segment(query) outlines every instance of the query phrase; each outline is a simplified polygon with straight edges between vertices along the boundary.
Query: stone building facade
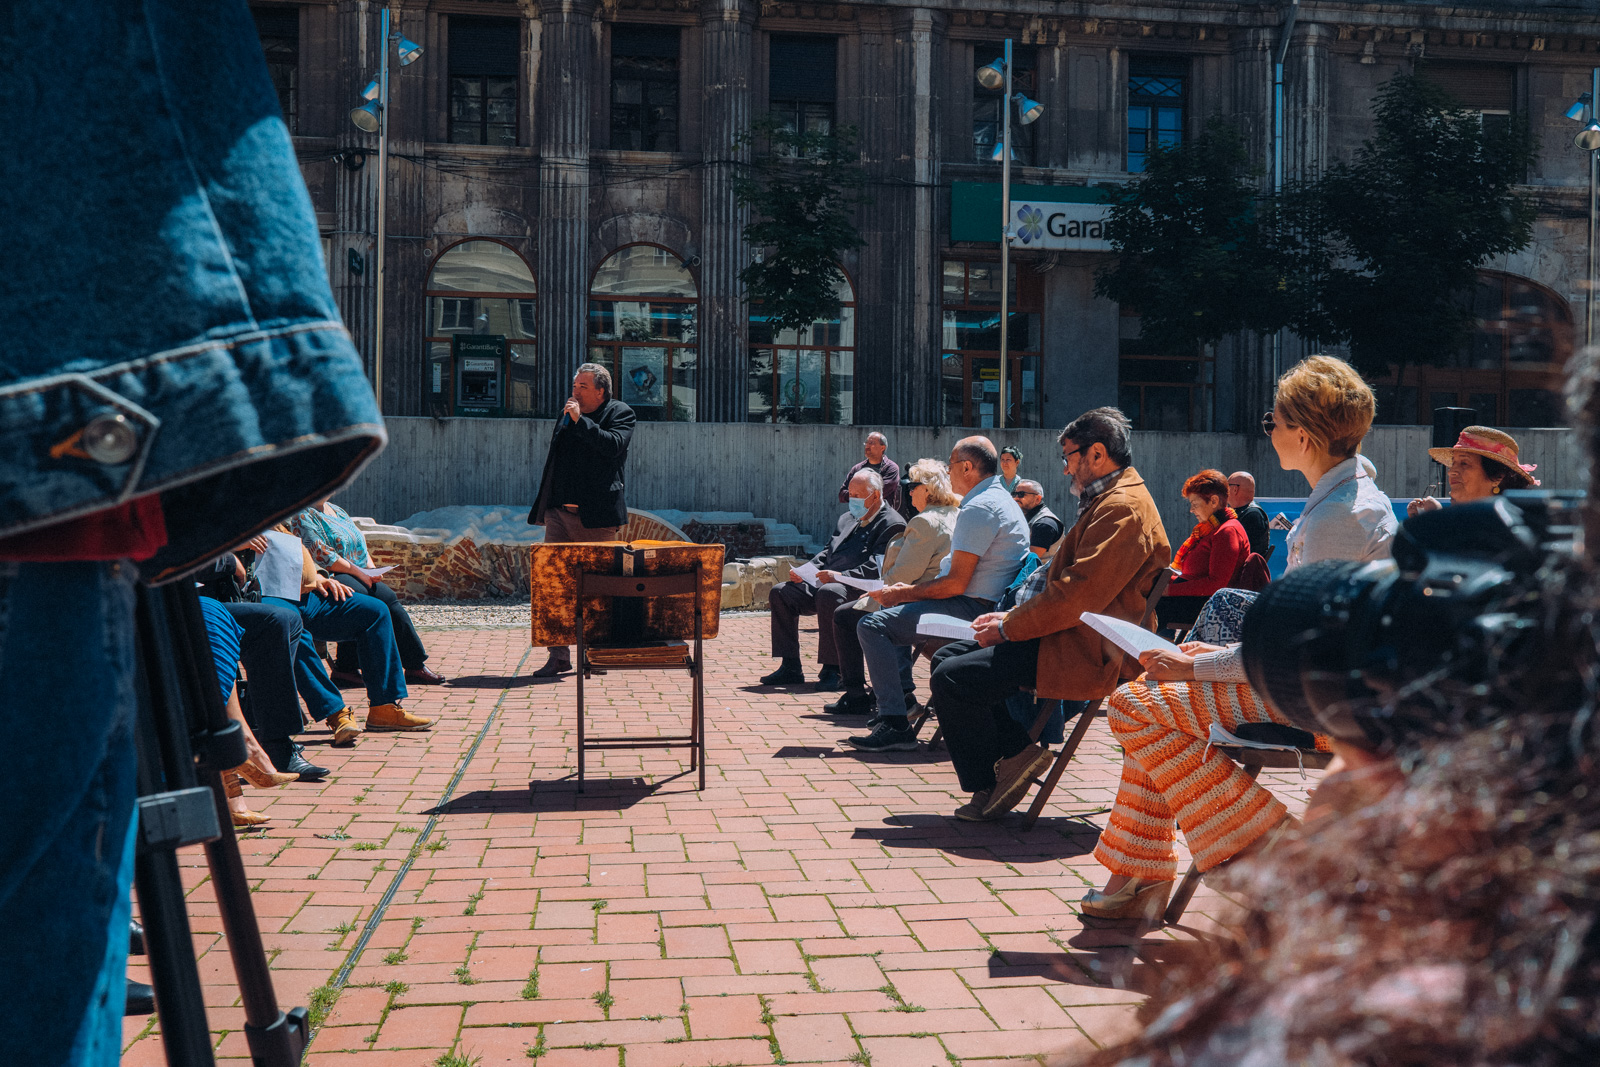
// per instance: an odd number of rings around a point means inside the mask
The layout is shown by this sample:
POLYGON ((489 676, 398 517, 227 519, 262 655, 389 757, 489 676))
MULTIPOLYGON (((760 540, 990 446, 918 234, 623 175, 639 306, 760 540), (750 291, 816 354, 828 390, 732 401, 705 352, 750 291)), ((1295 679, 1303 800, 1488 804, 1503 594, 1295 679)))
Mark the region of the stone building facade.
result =
MULTIPOLYGON (((1044 106, 1043 117, 1013 135, 1015 198, 1093 212, 1097 186, 1130 180, 1147 142, 1193 136, 1209 114, 1230 116, 1267 172, 1273 155, 1273 62, 1288 4, 961 2, 853 3, 717 0, 394 0, 394 27, 425 50, 419 61, 392 71, 382 407, 388 414, 549 415, 559 408, 575 365, 587 357, 607 361, 642 418, 940 425, 992 425, 997 397, 998 94, 978 87, 973 72, 1013 39, 1019 88, 1044 106), (745 300, 737 275, 751 259, 732 183, 749 154, 739 139, 754 118, 774 112, 797 124, 855 126, 873 200, 858 216, 864 245, 846 258, 840 319, 776 337, 745 300)), ((1387 421, 1418 422, 1436 402, 1469 403, 1502 425, 1549 424, 1537 375, 1564 356, 1582 314, 1588 163, 1564 114, 1600 62, 1600 0, 1423 4, 1321 3, 1300 11, 1285 53, 1282 164, 1289 179, 1347 155, 1369 132, 1373 91, 1394 73, 1428 70, 1489 121, 1530 121, 1543 144, 1526 186, 1540 206, 1533 244, 1482 275, 1479 337, 1458 368, 1413 370, 1387 421)), ((1093 273, 1107 253, 1092 240, 1064 249, 1015 252, 1008 423, 1055 426, 1093 404, 1119 403, 1148 429, 1249 429, 1267 403, 1273 371, 1302 352, 1292 338, 1227 342, 1210 361, 1167 359, 1141 348, 1136 317, 1093 295, 1093 273)), ((253 6, 321 223, 335 290, 356 341, 371 351, 377 141, 347 118, 378 63, 378 0, 259 0, 253 6)))

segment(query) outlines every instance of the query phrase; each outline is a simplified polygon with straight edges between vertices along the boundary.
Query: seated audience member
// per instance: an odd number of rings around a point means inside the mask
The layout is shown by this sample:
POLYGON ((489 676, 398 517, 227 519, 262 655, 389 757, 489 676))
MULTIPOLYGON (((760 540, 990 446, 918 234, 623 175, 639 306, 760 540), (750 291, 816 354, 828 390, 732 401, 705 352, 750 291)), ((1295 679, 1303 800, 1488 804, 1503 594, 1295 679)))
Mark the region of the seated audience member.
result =
POLYGON ((820 674, 815 687, 821 691, 840 689, 839 654, 835 639, 834 614, 840 605, 859 599, 864 590, 840 581, 841 576, 865 579, 877 578, 890 542, 906 530, 906 523, 899 513, 884 503, 884 482, 873 470, 858 470, 847 487, 849 510, 840 517, 828 547, 808 561, 819 569, 815 588, 792 574, 787 582, 774 586, 769 594, 772 655, 781 659, 779 669, 761 678, 762 685, 800 685, 806 680, 801 664, 797 617, 814 614, 818 617, 820 674))
MULTIPOLYGON (((902 536, 890 544, 884 559, 883 580, 888 585, 902 584, 917 585, 934 579, 949 548, 961 499, 951 491, 947 466, 939 460, 923 459, 911 466, 906 490, 916 514, 910 519, 902 536)), ((839 653, 841 681, 845 691, 837 701, 824 705, 824 711, 837 714, 868 714, 876 709, 876 698, 866 690, 865 667, 856 627, 863 615, 882 606, 871 596, 863 597, 837 610, 834 617, 836 647, 839 653)))
MULTIPOLYGON (((1436 462, 1446 466, 1451 501, 1458 503, 1470 503, 1510 490, 1531 488, 1541 483, 1531 475, 1537 466, 1520 464, 1518 444, 1511 435, 1489 427, 1471 426, 1463 430, 1454 446, 1446 448, 1429 448, 1428 455, 1436 462)), ((1442 508, 1442 503, 1431 495, 1409 501, 1408 516, 1442 508)))
POLYGON ((268 821, 269 817, 249 810, 243 798, 237 777, 241 774, 257 788, 271 788, 296 780, 299 775, 279 771, 255 737, 241 709, 237 694, 241 645, 245 632, 219 601, 203 597, 200 602, 202 617, 207 632, 209 651, 229 717, 240 724, 247 751, 247 762, 223 773, 233 825, 237 827, 256 825, 268 821))
POLYGON ((301 600, 296 602, 265 596, 262 602, 290 604, 299 610, 305 627, 296 650, 295 671, 296 685, 314 721, 327 721, 336 745, 352 744, 363 730, 337 688, 333 686, 324 672, 314 642, 354 640, 362 658, 364 682, 370 703, 364 728, 373 732, 429 730, 433 721, 405 710, 400 703, 408 694, 387 608, 377 599, 357 592, 319 572, 302 544, 301 600))
POLYGON ((1030 480, 1021 480, 1011 492, 1012 498, 1016 500, 1028 523, 1030 536, 1030 550, 1043 560, 1062 536, 1065 528, 1061 519, 1044 504, 1043 488, 1040 483, 1030 480))
POLYGON ((1015 446, 1007 446, 1000 451, 999 461, 1000 481, 1003 489, 1015 498, 1019 480, 1019 470, 1024 454, 1015 446))
MULTIPOLYGON (((428 655, 409 615, 393 590, 380 579, 368 577, 361 569, 373 567, 364 535, 342 508, 325 499, 287 519, 288 529, 302 539, 317 566, 356 592, 370 595, 382 601, 390 612, 392 628, 407 682, 414 684, 440 684, 446 679, 426 666, 428 655)), ((341 642, 337 647, 335 662, 335 679, 358 683, 359 659, 353 642, 341 642)))
POLYGON ((955 813, 967 822, 993 819, 1014 807, 1050 756, 1006 709, 1005 700, 1022 688, 1034 688, 1040 698, 1078 702, 1102 697, 1116 687, 1121 658, 1107 658, 1102 636, 1079 623, 1085 611, 1137 621, 1157 579, 1171 558, 1170 546, 1154 502, 1132 462, 1129 419, 1114 407, 1090 410, 1068 425, 1060 436, 1064 469, 1079 500, 1079 514, 1048 568, 1034 572, 1011 611, 980 615, 973 621, 974 639, 945 645, 934 657, 932 702, 961 785, 972 798, 955 813))
MULTIPOLYGON (((1236 938, 1201 939, 1208 949, 1184 969, 1169 972, 1140 1017, 1153 1021, 1144 1033, 1085 1059, 1102 1067, 1167 1067, 1240 1064, 1316 1064, 1323 1067, 1592 1064, 1600 1061, 1600 949, 1595 923, 1600 875, 1600 804, 1596 804, 1594 767, 1600 762, 1600 732, 1593 714, 1592 680, 1600 666, 1592 624, 1598 594, 1592 559, 1555 565, 1518 592, 1538 606, 1532 631, 1492 665, 1464 655, 1409 695, 1343 704, 1326 718, 1294 708, 1293 726, 1326 736, 1336 757, 1309 800, 1302 829, 1284 835, 1268 853, 1231 866, 1225 878, 1248 909, 1236 938)), ((1600 400, 1592 379, 1578 390, 1580 413, 1600 400)), ((1178 821, 1204 819, 1208 808, 1177 811, 1178 821)), ((1599 438, 1591 421, 1580 437, 1591 447, 1599 438)))
MULTIPOLYGON (((1202 759, 1212 723, 1280 721, 1246 682, 1239 646, 1191 642, 1177 653, 1149 654, 1143 660, 1149 680, 1120 688, 1108 703, 1107 722, 1124 750, 1122 785, 1094 855, 1112 874, 1104 887, 1084 897, 1083 912, 1102 917, 1137 917, 1158 911, 1175 876, 1174 817, 1184 826, 1190 848, 1202 872, 1223 862, 1276 828, 1285 818, 1283 806, 1218 753, 1202 759)), ((1263 419, 1284 469, 1300 471, 1313 486, 1307 505, 1289 532, 1287 570, 1325 559, 1365 561, 1387 557, 1397 526, 1388 497, 1376 487, 1356 451, 1374 419, 1375 397, 1350 366, 1329 356, 1314 356, 1291 369, 1278 382, 1275 409, 1263 419)), ((1206 630, 1205 611, 1196 631, 1206 630)))
POLYGON ((1174 555, 1171 567, 1177 574, 1170 583, 1158 609, 1162 627, 1185 629, 1194 623, 1200 608, 1212 594, 1230 585, 1251 551, 1247 533, 1233 510, 1224 504, 1228 496, 1228 486, 1219 470, 1204 470, 1186 480, 1183 491, 1197 525, 1174 555))
POLYGON ((855 475, 864 470, 871 470, 879 476, 883 483, 884 502, 892 509, 899 510, 901 506, 901 473, 897 463, 886 457, 887 439, 881 432, 873 431, 868 434, 863 446, 865 458, 850 468, 838 491, 838 503, 846 504, 849 498, 849 487, 855 475))
POLYGON ((1246 471, 1237 471, 1227 478, 1227 503, 1234 511, 1248 538, 1251 552, 1267 557, 1270 545, 1269 519, 1264 509, 1255 502, 1255 480, 1252 474, 1246 471))
POLYGON ((920 642, 916 627, 923 615, 939 614, 969 621, 992 609, 1018 573, 1028 552, 1028 529, 1018 506, 999 484, 997 452, 989 439, 972 435, 955 444, 948 465, 951 487, 961 498, 949 549, 935 578, 917 585, 902 583, 884 587, 875 597, 885 608, 867 615, 858 622, 857 633, 881 716, 870 736, 848 738, 853 747, 867 751, 910 750, 917 741, 906 714, 915 696, 912 678, 913 646, 920 642))
MULTIPOLYGON (((211 568, 197 575, 201 596, 219 603, 242 629, 239 656, 249 676, 248 719, 260 745, 279 769, 296 774, 301 781, 316 781, 326 776, 327 769, 314 765, 304 759, 302 748, 294 739, 304 727, 295 676, 296 657, 304 626, 299 610, 283 601, 260 601, 258 588, 247 586, 248 572, 239 555, 230 552, 213 561, 211 568), (252 595, 258 599, 240 599, 252 595)), ((265 537, 256 537, 240 549, 257 556, 267 548, 265 537)), ((323 670, 318 659, 315 670, 323 670)))

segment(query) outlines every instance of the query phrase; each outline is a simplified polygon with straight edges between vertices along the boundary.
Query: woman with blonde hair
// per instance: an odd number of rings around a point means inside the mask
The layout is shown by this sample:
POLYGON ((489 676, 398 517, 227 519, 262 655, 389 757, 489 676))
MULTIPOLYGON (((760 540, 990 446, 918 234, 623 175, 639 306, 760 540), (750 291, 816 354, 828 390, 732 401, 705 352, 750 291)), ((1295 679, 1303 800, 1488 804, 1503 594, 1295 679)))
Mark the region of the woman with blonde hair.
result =
MULTIPOLYGON (((1119 687, 1108 701, 1107 721, 1125 753, 1120 791, 1094 855, 1112 874, 1105 886, 1083 897, 1082 913, 1103 918, 1150 918, 1162 912, 1177 872, 1176 831, 1181 826, 1198 868, 1207 871, 1270 839, 1269 835, 1294 823, 1285 806, 1226 757, 1208 749, 1209 730, 1213 722, 1232 732, 1242 722, 1283 722, 1247 684, 1238 644, 1225 647, 1190 641, 1174 652, 1141 655, 1145 678, 1119 687)), ((1374 484, 1357 451, 1375 416, 1372 390, 1348 364, 1330 356, 1312 356, 1285 373, 1277 385, 1274 408, 1261 420, 1284 469, 1300 471, 1312 488, 1305 506, 1288 534, 1288 568, 1328 559, 1363 561, 1386 558, 1398 527, 1389 498, 1374 484)))
MULTIPOLYGON (((888 546, 883 563, 883 583, 919 584, 937 576, 943 557, 948 553, 961 497, 953 492, 946 463, 925 457, 912 465, 907 473, 906 497, 917 513, 909 518, 905 533, 888 546)), ((864 661, 856 631, 858 621, 881 606, 868 596, 835 611, 836 643, 840 656, 843 693, 837 700, 824 706, 825 711, 836 714, 868 714, 876 707, 875 696, 867 691, 864 661)))

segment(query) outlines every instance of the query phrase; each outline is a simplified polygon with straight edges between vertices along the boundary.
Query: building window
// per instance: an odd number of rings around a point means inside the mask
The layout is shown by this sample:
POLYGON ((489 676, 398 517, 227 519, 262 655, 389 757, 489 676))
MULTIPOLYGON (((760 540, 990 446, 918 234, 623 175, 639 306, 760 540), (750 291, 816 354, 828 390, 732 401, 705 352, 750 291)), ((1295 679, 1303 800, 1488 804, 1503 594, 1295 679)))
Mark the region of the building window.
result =
POLYGON ((831 134, 836 121, 836 86, 837 38, 831 37, 772 35, 769 49, 769 113, 786 128, 800 133, 831 134))
POLYGON ((758 305, 751 307, 748 421, 769 422, 847 424, 853 423, 853 381, 855 300, 849 278, 842 278, 837 290, 838 312, 800 329, 775 330, 758 305))
MULTIPOLYGON (((1002 137, 1004 89, 986 90, 971 79, 973 87, 973 157, 978 163, 1001 162, 995 148, 1002 137)), ((1037 98, 1037 50, 1029 46, 1014 46, 1013 51, 1013 90, 1031 98, 1037 98)), ((1021 165, 1032 165, 1034 161, 1034 125, 1021 125, 1014 108, 1011 119, 1012 161, 1021 165)), ((976 65, 982 65, 1003 54, 1003 45, 980 43, 975 46, 976 65)))
POLYGON ((1128 92, 1128 130, 1126 170, 1130 173, 1143 173, 1152 146, 1172 147, 1182 143, 1183 136, 1189 61, 1183 57, 1135 57, 1130 58, 1128 92))
POLYGON ((679 144, 679 28, 671 27, 613 25, 611 35, 611 149, 619 150, 675 152, 679 144))
POLYGON ((283 8, 267 8, 255 7, 251 9, 265 56, 269 75, 277 95, 283 119, 291 135, 298 132, 299 9, 295 7, 283 8))
POLYGON ((696 412, 696 327, 698 296, 695 281, 680 258, 662 246, 635 244, 619 248, 602 263, 591 285, 589 312, 589 359, 606 367, 612 375, 618 397, 633 408, 640 421, 694 421, 696 412))
POLYGON ((1395 368, 1374 383, 1380 423, 1431 425, 1433 408, 1449 406, 1475 408, 1479 422, 1487 425, 1551 427, 1565 425, 1560 391, 1564 365, 1573 345, 1573 316, 1566 302, 1556 293, 1523 277, 1481 270, 1469 300, 1474 325, 1469 339, 1449 366, 1408 366, 1397 394, 1395 368))
POLYGON ((1486 129, 1506 129, 1516 108, 1515 67, 1504 64, 1429 61, 1418 65, 1417 72, 1420 77, 1436 85, 1457 101, 1465 112, 1476 115, 1486 129))
POLYGON ((426 292, 426 378, 423 391, 426 413, 437 416, 454 415, 456 394, 454 364, 457 337, 497 338, 503 351, 504 409, 508 414, 530 416, 534 414, 536 282, 521 254, 498 241, 471 238, 447 249, 433 265, 426 292))
POLYGON ((448 26, 448 51, 450 88, 449 139, 450 143, 511 146, 517 143, 519 41, 520 23, 517 19, 451 15, 448 26))
POLYGON ((1210 429, 1214 392, 1214 359, 1211 353, 1177 356, 1157 353, 1141 339, 1140 321, 1136 311, 1122 307, 1119 323, 1119 361, 1118 406, 1129 418, 1136 430, 1198 431, 1210 429))
MULTIPOLYGON (((1000 276, 998 263, 946 260, 943 265, 942 393, 945 425, 989 428, 997 424, 999 393, 1000 276)), ((1008 426, 1037 427, 1041 425, 1043 385, 1041 370, 1041 314, 1043 299, 1043 277, 1032 270, 1018 272, 1016 261, 1010 263, 1009 302, 1011 306, 1007 351, 1008 426)))

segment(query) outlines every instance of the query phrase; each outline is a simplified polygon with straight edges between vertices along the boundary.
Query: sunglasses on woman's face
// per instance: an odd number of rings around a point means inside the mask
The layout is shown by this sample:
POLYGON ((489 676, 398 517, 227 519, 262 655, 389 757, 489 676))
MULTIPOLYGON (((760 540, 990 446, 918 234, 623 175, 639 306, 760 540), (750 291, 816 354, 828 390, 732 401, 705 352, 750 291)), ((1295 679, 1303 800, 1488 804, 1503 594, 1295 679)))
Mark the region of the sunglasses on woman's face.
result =
POLYGON ((1274 411, 1270 410, 1263 414, 1261 421, 1261 426, 1264 433, 1269 436, 1274 432, 1277 427, 1274 411))

